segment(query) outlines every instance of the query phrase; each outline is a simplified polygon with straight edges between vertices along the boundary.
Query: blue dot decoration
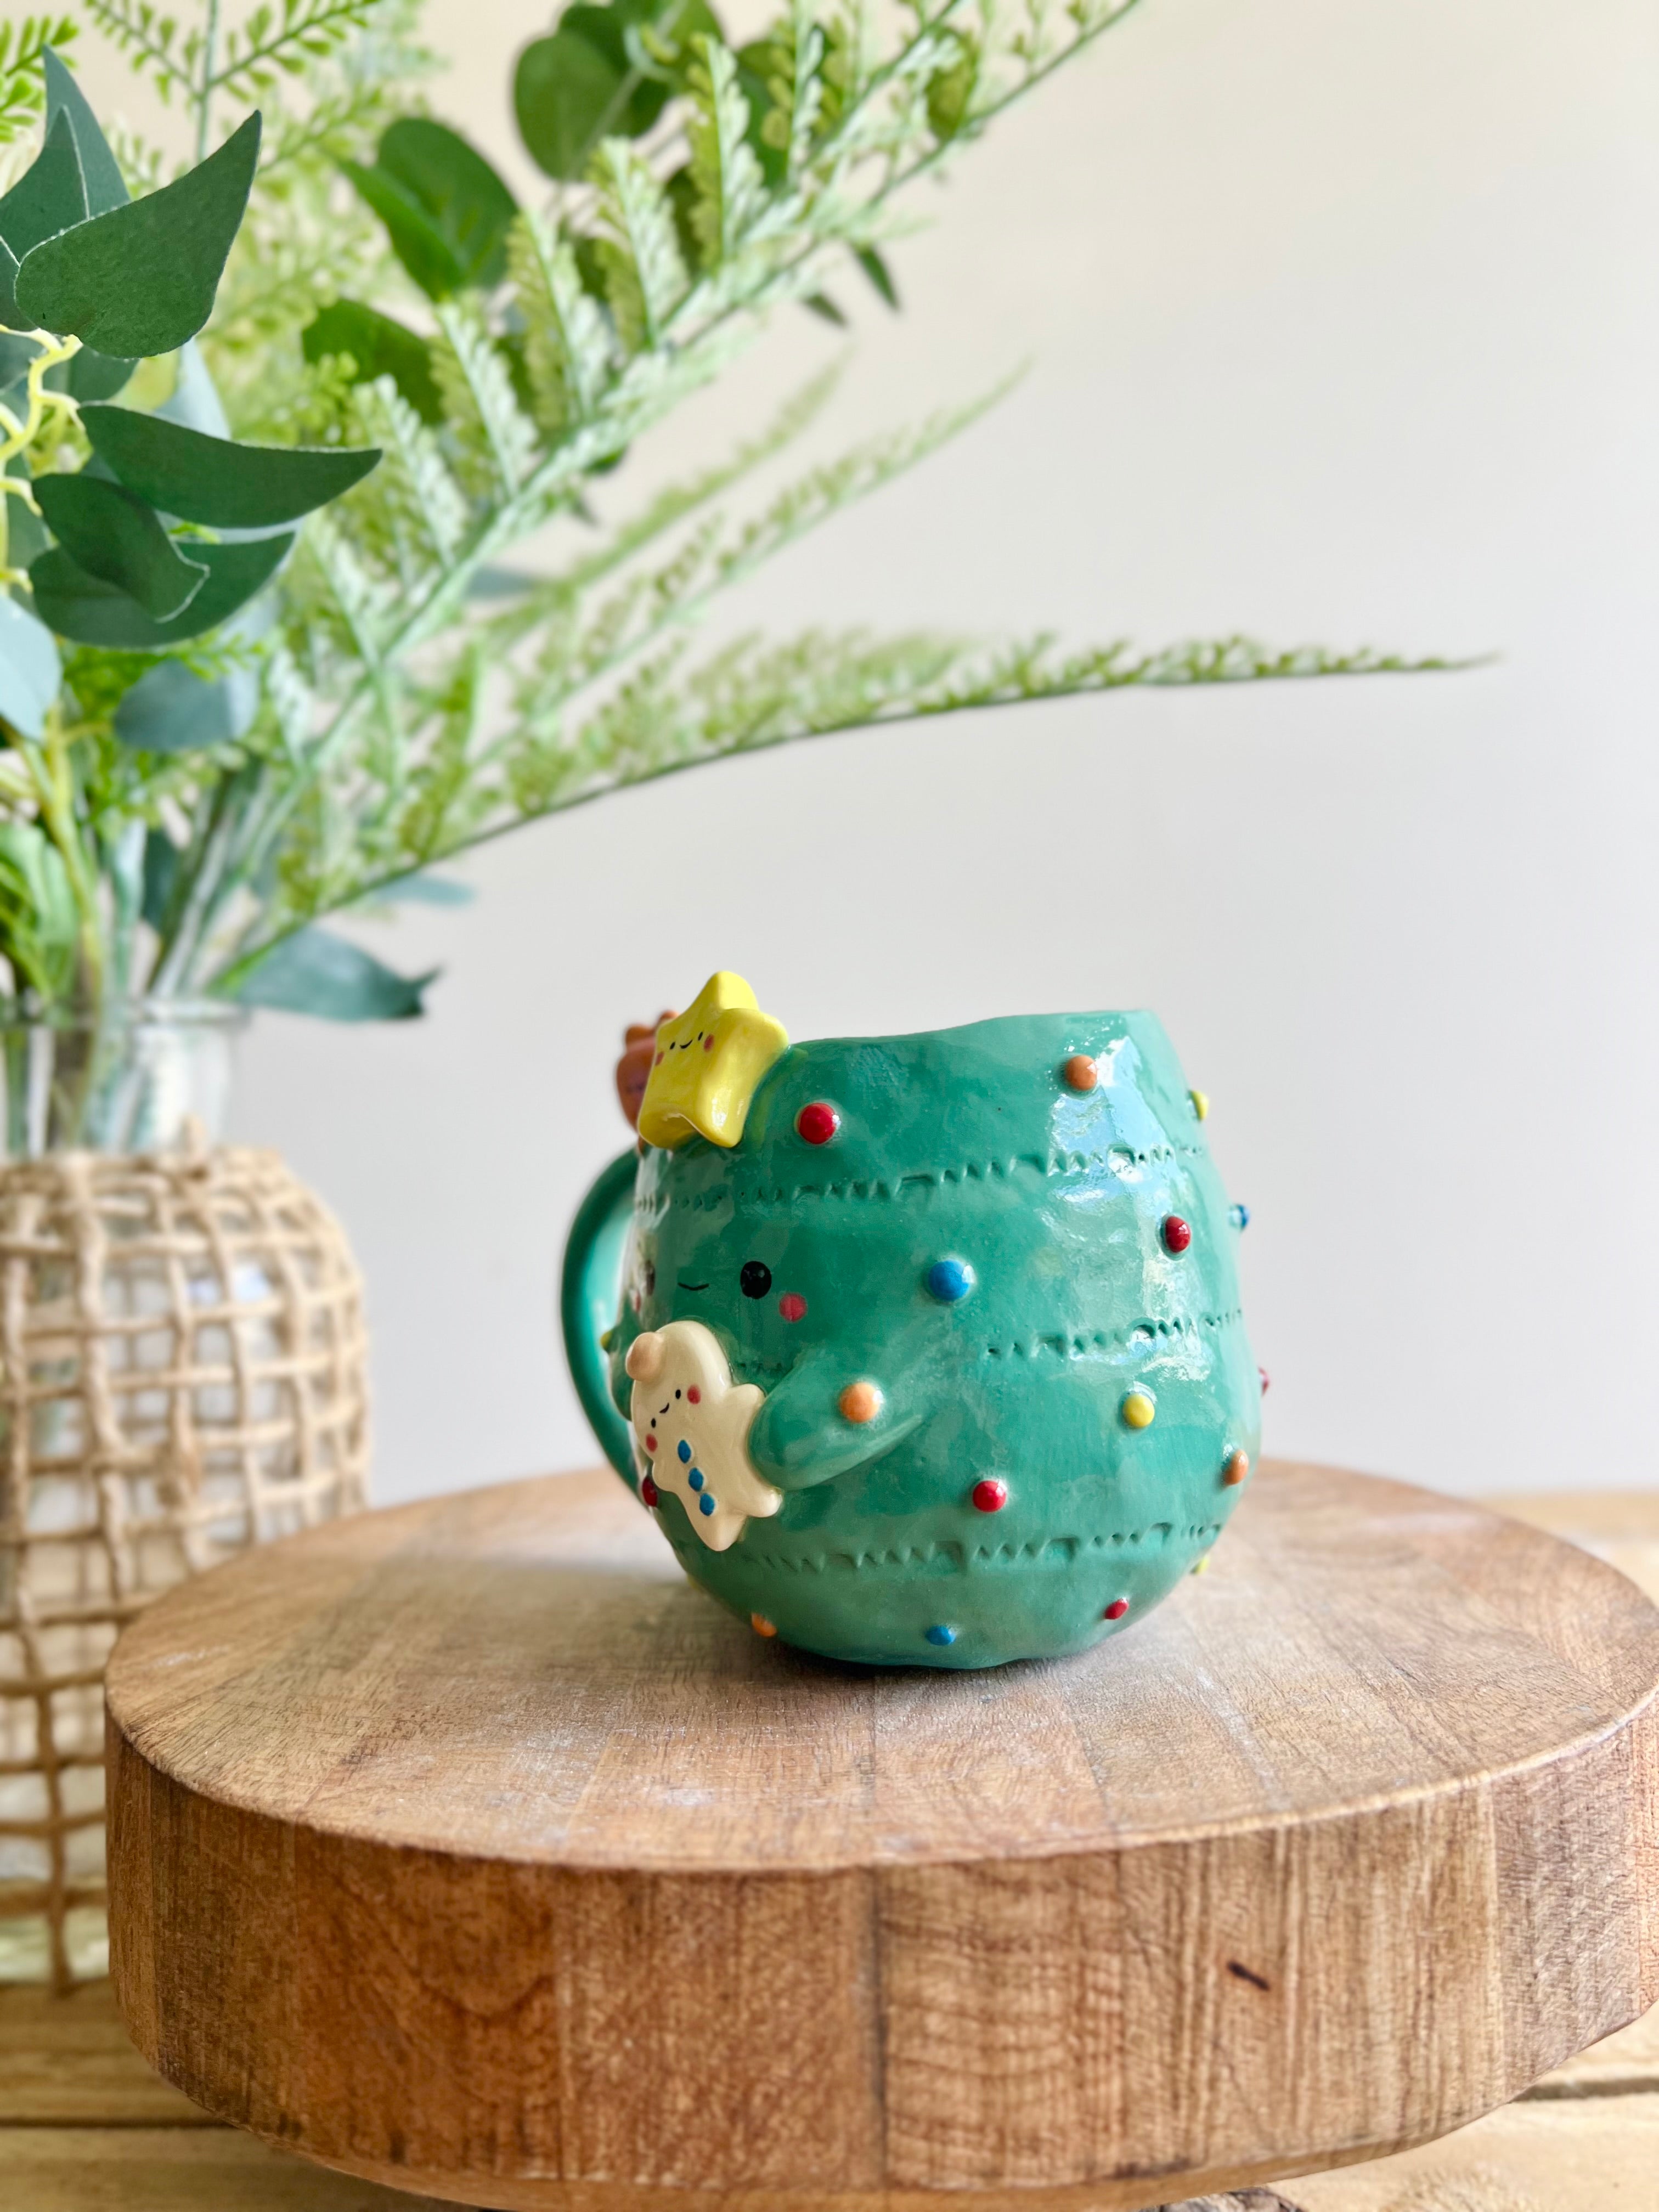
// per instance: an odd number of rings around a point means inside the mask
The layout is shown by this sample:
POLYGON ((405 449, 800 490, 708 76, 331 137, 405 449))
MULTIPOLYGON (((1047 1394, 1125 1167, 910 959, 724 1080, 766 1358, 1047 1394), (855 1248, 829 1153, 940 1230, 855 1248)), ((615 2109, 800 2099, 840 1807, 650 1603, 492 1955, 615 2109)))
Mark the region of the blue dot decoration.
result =
POLYGON ((712 1493, 706 1492, 699 1498, 699 1510, 705 1516, 712 1515, 716 1509, 716 1501, 712 1493))
POLYGON ((957 1632, 952 1626, 940 1624, 928 1627, 925 1632, 926 1640, 935 1646, 949 1646, 956 1642, 957 1632))
POLYGON ((688 1479, 690 1488, 695 1492, 702 1492, 705 1486, 705 1478, 701 1469, 695 1467, 690 1469, 688 1479))
POLYGON ((692 1449, 688 1441, 683 1438, 679 1442, 677 1447, 678 1455, 683 1464, 689 1462, 692 1457, 692 1449))
POLYGON ((1242 1231, 1249 1226, 1251 1216, 1249 1206, 1242 1203, 1235 1203, 1229 1208, 1229 1220, 1236 1229, 1242 1231))
POLYGON ((955 1304, 966 1297, 974 1287, 976 1280, 975 1271, 969 1264, 960 1260, 946 1258, 936 1261, 928 1268, 925 1280, 927 1290, 934 1298, 944 1304, 955 1304))

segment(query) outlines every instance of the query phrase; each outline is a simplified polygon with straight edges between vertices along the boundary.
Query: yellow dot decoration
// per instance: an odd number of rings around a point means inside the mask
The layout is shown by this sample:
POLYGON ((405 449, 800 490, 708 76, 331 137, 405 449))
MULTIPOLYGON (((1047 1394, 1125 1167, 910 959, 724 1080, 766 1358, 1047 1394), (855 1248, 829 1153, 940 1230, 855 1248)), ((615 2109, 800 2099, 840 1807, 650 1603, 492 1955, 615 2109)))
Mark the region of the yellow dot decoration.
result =
POLYGON ((1207 1118, 1210 1103, 1208 1094, 1201 1090, 1194 1088, 1189 1091, 1189 1097, 1197 1120, 1202 1121, 1207 1118))
POLYGON ((1124 1423, 1133 1429, 1142 1430, 1151 1425, 1155 1419, 1156 1410, 1155 1401, 1149 1393, 1140 1390, 1133 1390, 1126 1395, 1121 1402, 1121 1413, 1124 1423))
POLYGON ((1211 1556, 1206 1553, 1196 1560, 1190 1571, 1192 1575, 1200 1576, 1207 1571, 1211 1564, 1211 1556))
POLYGON ((750 1613, 750 1626, 756 1633, 764 1638, 772 1638, 777 1636, 778 1631, 775 1624, 759 1613, 750 1613))

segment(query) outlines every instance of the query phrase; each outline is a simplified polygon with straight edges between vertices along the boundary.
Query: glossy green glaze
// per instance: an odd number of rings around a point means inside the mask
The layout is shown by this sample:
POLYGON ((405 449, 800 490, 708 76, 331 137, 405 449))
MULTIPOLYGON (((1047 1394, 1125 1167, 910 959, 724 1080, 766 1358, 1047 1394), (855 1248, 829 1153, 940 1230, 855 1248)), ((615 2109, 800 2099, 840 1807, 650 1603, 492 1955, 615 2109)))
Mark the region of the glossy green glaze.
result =
MULTIPOLYGON (((632 1391, 622 1363, 641 1331, 694 1319, 714 1332, 737 1379, 767 1393, 748 1437, 750 1459, 786 1496, 774 1517, 750 1520, 727 1551, 707 1549, 678 1498, 663 1491, 657 1515, 690 1577, 744 1619, 759 1614, 787 1642, 844 1660, 965 1668, 1074 1652, 1135 1623, 1206 1553, 1241 1493, 1224 1476, 1235 1453, 1258 1455, 1261 1387, 1239 1314, 1233 1224, 1188 1088, 1159 1023, 1140 1012, 1014 1018, 906 1037, 794 1045, 760 1081, 740 1144, 726 1151, 699 1139, 640 1158, 611 1362, 611 1392, 626 1417, 632 1391), (813 1146, 797 1132, 799 1109, 821 1101, 840 1116, 830 1141, 813 1146), (878 1387, 882 1409, 862 1424, 844 1418, 841 1393, 860 1380, 878 1387), (1079 1054, 1096 1061, 1096 1087, 1073 1088, 1065 1064, 1079 1054), (1006 1504, 981 1511, 973 1493, 988 1479, 1006 1486, 1006 1504), (1133 1392, 1152 1401, 1150 1425, 1131 1426, 1123 1402, 1133 1392)), ((570 1255, 566 1306, 582 1359, 583 1297, 604 1223, 596 1217, 570 1255)))

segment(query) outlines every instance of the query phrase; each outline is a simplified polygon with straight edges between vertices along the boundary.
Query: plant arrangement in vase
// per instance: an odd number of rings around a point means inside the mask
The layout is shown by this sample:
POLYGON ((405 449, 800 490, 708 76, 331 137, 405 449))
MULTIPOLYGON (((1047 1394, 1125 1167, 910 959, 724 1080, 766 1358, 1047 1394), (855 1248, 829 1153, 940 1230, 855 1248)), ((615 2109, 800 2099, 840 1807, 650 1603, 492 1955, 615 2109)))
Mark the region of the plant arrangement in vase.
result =
POLYGON ((653 776, 793 738, 1081 691, 1370 672, 1406 665, 1373 653, 1270 653, 1238 638, 1158 651, 983 646, 926 635, 754 637, 696 655, 697 619, 767 559, 938 448, 977 408, 862 447, 755 502, 745 488, 810 422, 830 388, 821 379, 730 459, 627 507, 622 464, 787 307, 844 321, 847 277, 896 304, 884 248, 900 198, 1124 16, 1131 0, 923 0, 877 24, 858 0, 792 0, 757 39, 735 44, 702 0, 611 0, 572 6, 518 58, 514 100, 525 144, 550 181, 545 205, 525 209, 483 155, 419 107, 424 71, 412 0, 260 0, 234 22, 220 0, 161 17, 143 0, 80 0, 79 14, 0 26, 0 943, 6 1149, 0 1224, 21 1277, 0 1329, 0 1670, 19 1693, 0 1695, 0 1975, 46 1972, 61 1984, 100 1968, 100 1668, 112 1635, 155 1591, 233 1549, 359 1503, 368 1449, 357 1279, 333 1223, 270 1156, 168 1145, 222 1081, 227 1030, 262 1004, 356 1021, 418 1013, 423 988, 321 924, 371 902, 458 896, 433 866, 510 829, 653 776), (186 115, 191 158, 180 171, 133 135, 101 131, 63 57, 88 22, 186 115))
MULTIPOLYGON (((525 209, 477 149, 415 107, 424 64, 407 0, 287 0, 231 26, 211 0, 186 30, 137 0, 83 0, 83 15, 188 114, 197 160, 169 184, 160 155, 129 137, 117 161, 58 54, 75 22, 26 24, 3 61, 0 127, 15 134, 42 105, 40 153, 0 205, 14 283, 0 374, 8 490, 0 690, 0 940, 18 1015, 101 1027, 135 1000, 278 1006, 352 1020, 416 1013, 428 977, 403 977, 319 922, 371 901, 447 895, 433 866, 521 823, 673 769, 793 738, 1001 703, 1116 688, 1367 672, 1404 665, 1373 653, 1270 653, 1240 639, 1154 651, 981 646, 927 635, 750 637, 696 658, 691 634, 713 600, 780 550, 933 451, 980 410, 968 407, 823 465, 734 520, 719 504, 805 427, 829 390, 822 379, 736 454, 619 514, 615 474, 629 453, 790 305, 842 320, 835 292, 848 269, 894 301, 884 246, 898 199, 1128 13, 1128 0, 920 2, 878 33, 863 7, 793 2, 757 39, 734 45, 702 0, 611 0, 572 7, 518 58, 514 102, 524 143, 550 181, 547 205, 525 209), (167 237, 170 210, 204 211, 192 234, 189 312, 163 313, 111 240, 167 237), (552 525, 557 557, 534 571, 506 557, 552 525)), ((145 1131, 87 1115, 104 1091, 76 1079, 52 1087, 63 1130, 118 1144, 145 1131)))
MULTIPOLYGON (((188 1121, 213 1118, 233 1006, 195 1007, 178 997, 134 1006, 135 959, 161 994, 189 901, 164 824, 180 790, 195 805, 193 698, 256 713, 261 592, 294 546, 294 525, 374 468, 374 450, 266 448, 229 437, 191 343, 210 314, 259 156, 257 112, 171 184, 136 198, 67 68, 27 26, 44 112, 38 150, 0 200, 0 691, 9 741, 0 758, 0 932, 14 994, 1 1034, 7 1108, 0 1224, 8 1257, 0 1373, 0 1977, 72 1981, 103 1968, 100 1667, 118 1630, 159 1590, 235 1550, 362 1504, 368 1450, 359 1278, 338 1226, 275 1155, 208 1147, 188 1121), (146 391, 145 364, 171 356, 173 373, 146 391), (127 1157, 137 1144, 183 1137, 167 1154, 127 1157)), ((28 109, 13 78, 0 117, 28 109)))

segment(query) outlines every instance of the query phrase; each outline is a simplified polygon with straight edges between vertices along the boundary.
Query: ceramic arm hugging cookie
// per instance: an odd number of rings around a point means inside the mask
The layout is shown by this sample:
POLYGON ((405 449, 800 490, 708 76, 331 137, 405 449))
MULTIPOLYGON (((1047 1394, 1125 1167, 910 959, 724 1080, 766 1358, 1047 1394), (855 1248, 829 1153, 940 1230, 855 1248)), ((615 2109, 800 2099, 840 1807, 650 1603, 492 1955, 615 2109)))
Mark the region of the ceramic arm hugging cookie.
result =
POLYGON ((878 1386, 864 1381, 848 1382, 847 1356, 836 1346, 823 1346, 808 1352, 763 1401, 748 1436, 749 1453, 769 1480, 787 1492, 806 1490, 878 1460, 914 1432, 925 1417, 925 1410, 897 1413, 878 1386))

